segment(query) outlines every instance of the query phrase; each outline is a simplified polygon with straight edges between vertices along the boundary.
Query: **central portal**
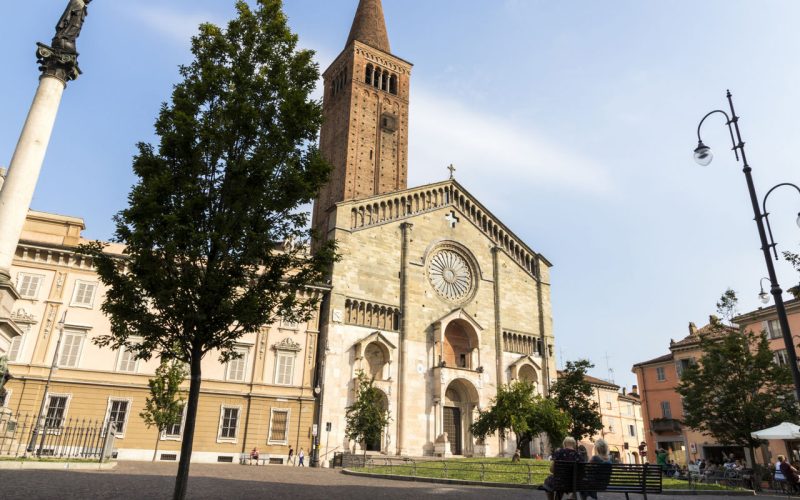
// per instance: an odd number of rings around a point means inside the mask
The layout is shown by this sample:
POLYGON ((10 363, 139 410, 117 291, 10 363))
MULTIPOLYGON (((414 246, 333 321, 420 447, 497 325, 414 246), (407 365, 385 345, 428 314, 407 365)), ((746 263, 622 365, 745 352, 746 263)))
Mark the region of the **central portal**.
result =
POLYGON ((462 442, 461 419, 461 409, 454 407, 444 407, 443 426, 443 430, 447 433, 450 447, 450 452, 454 455, 462 455, 462 442))

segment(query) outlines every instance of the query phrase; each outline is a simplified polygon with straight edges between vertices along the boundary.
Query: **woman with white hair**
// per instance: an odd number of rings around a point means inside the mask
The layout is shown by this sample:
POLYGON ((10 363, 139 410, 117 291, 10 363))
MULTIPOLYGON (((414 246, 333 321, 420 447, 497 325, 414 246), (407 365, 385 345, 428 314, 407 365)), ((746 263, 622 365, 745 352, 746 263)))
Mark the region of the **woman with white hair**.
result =
POLYGON ((553 474, 554 470, 555 461, 574 462, 580 462, 581 458, 576 448, 577 444, 575 438, 568 436, 563 441, 562 447, 553 453, 551 459, 552 461, 550 469, 551 475, 546 478, 542 487, 547 493, 548 500, 555 500, 557 495, 560 499, 563 492, 555 492, 555 482, 553 474))
MULTIPOLYGON (((609 447, 607 443, 604 439, 598 439, 594 444, 594 454, 589 461, 589 463, 596 464, 612 464, 612 460, 609 454, 609 447)), ((610 478, 611 468, 607 467, 607 471, 603 468, 599 471, 594 471, 592 480, 602 483, 607 483, 610 478)), ((589 498, 598 499, 596 490, 589 492, 582 492, 582 496, 584 499, 589 498)))

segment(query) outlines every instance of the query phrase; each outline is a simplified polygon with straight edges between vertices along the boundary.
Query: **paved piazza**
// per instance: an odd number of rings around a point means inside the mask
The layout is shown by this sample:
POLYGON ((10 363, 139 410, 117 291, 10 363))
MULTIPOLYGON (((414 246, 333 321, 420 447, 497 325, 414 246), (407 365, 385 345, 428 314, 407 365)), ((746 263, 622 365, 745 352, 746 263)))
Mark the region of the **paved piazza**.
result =
MULTIPOLYGON (((188 493, 191 499, 245 498, 328 499, 383 500, 413 498, 460 499, 478 499, 495 498, 529 500, 546 498, 544 492, 531 490, 478 487, 467 487, 363 478, 345 475, 335 470, 273 466, 210 465, 194 464, 188 493)), ((77 471, 13 470, 0 470, 0 496, 4 499, 166 499, 171 497, 176 464, 121 462, 115 470, 99 472, 77 471)), ((601 494, 602 499, 624 498, 624 495, 601 494)), ((683 497, 664 495, 660 496, 652 495, 653 499, 675 499, 683 497)), ((697 498, 722 499, 721 495, 697 498)))

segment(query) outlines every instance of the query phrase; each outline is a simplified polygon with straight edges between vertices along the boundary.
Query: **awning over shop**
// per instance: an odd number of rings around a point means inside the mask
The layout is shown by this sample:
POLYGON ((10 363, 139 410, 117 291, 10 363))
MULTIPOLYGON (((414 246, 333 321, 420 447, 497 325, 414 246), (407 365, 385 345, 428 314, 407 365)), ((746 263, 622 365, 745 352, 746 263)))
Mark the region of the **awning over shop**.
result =
POLYGON ((789 422, 784 422, 776 426, 751 433, 751 436, 759 439, 768 440, 772 439, 779 440, 785 440, 800 439, 800 426, 789 422))

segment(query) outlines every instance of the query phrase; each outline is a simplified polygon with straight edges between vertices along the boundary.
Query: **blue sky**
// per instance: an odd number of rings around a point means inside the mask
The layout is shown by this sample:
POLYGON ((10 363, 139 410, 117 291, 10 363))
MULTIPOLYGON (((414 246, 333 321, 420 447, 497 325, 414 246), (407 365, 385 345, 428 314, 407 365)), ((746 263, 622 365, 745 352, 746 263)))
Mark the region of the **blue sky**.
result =
MULTIPOLYGON (((712 118, 704 129, 704 140, 716 151, 716 161, 704 169, 692 162, 697 122, 707 111, 724 106, 724 90, 733 90, 759 193, 780 182, 800 183, 794 140, 800 135, 800 68, 799 3, 788 0, 625 1, 453 0, 383 0, 393 53, 415 64, 412 81, 409 183, 416 185, 445 179, 449 162, 457 165, 457 179, 537 251, 553 262, 553 311, 559 359, 591 358, 597 365, 594 374, 607 378, 607 357, 617 383, 632 385, 631 364, 666 353, 669 340, 685 337, 689 320, 704 325, 720 293, 730 286, 740 293, 742 312, 757 307, 758 281, 766 274, 740 163, 735 163, 723 123, 712 118)), ((178 78, 177 65, 189 62, 189 38, 200 21, 224 22, 233 15, 233 0, 94 1, 79 46, 83 77, 68 86, 33 203, 35 209, 85 217, 87 237, 105 239, 112 235, 111 216, 123 207, 133 179, 130 166, 136 142, 153 140, 152 125, 159 107, 178 78)), ((35 41, 49 42, 66 0, 28 0, 3 6, 8 22, 3 32, 4 76, 0 83, 0 165, 8 165, 36 85, 35 41)), ((315 49, 322 69, 343 49, 357 0, 286 0, 285 10, 303 46, 315 49)), ((800 197, 788 190, 775 192, 769 206, 779 248, 800 250, 800 230, 793 224, 800 207, 800 197)), ((785 263, 778 265, 779 278, 786 289, 799 278, 785 263)))

